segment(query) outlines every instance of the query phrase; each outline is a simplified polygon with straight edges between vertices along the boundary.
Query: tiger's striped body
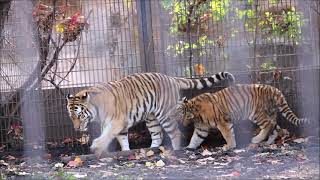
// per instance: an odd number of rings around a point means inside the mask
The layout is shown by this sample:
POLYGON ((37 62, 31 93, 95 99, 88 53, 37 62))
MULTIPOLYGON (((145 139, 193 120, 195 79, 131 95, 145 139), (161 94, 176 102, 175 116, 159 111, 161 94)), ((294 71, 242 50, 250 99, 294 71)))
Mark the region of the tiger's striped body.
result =
POLYGON ((190 100, 186 100, 178 107, 183 113, 183 123, 186 127, 189 123, 194 122, 195 129, 188 148, 197 148, 208 135, 209 129, 216 127, 220 131, 227 143, 223 148, 225 150, 236 147, 235 137, 233 127, 233 121, 237 120, 248 119, 257 124, 261 130, 258 135, 252 138, 252 143, 260 143, 268 137, 267 144, 273 143, 277 136, 277 132, 275 127, 279 128, 276 123, 276 117, 278 111, 290 122, 297 126, 304 122, 304 119, 298 119, 289 107, 282 93, 276 88, 269 85, 255 84, 250 85, 237 85, 229 87, 215 93, 205 93, 195 97, 190 100))
POLYGON ((225 72, 220 72, 209 78, 197 79, 176 78, 157 73, 139 73, 130 75, 118 81, 109 82, 104 84, 100 84, 91 88, 81 91, 75 95, 67 97, 68 102, 67 107, 75 129, 86 130, 87 124, 91 121, 99 121, 102 126, 102 134, 93 141, 91 148, 99 156, 107 147, 115 136, 121 145, 122 150, 129 150, 128 135, 128 129, 140 121, 145 120, 148 129, 151 135, 152 141, 151 147, 157 147, 161 145, 163 136, 162 127, 167 133, 171 140, 174 149, 180 149, 180 132, 177 126, 177 122, 169 118, 170 111, 174 108, 180 98, 180 91, 186 89, 201 89, 206 87, 210 87, 214 84, 222 80, 227 79, 233 84, 234 78, 232 74, 225 72))

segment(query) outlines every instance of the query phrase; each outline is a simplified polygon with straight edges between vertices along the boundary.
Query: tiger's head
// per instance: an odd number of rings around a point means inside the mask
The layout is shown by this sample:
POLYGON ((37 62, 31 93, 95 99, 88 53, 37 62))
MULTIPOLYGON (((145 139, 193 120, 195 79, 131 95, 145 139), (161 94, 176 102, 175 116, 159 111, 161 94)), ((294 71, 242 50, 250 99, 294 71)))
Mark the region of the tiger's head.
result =
POLYGON ((185 96, 180 104, 179 102, 178 110, 181 114, 182 112, 182 118, 181 118, 183 126, 187 126, 194 121, 194 119, 198 116, 197 114, 197 110, 195 105, 193 101, 192 100, 188 100, 185 96))
POLYGON ((87 131, 88 127, 88 123, 93 119, 93 113, 90 109, 88 101, 89 100, 89 96, 87 92, 80 92, 79 94, 73 95, 68 94, 66 98, 67 98, 67 108, 68 112, 73 124, 75 130, 80 131, 87 131))

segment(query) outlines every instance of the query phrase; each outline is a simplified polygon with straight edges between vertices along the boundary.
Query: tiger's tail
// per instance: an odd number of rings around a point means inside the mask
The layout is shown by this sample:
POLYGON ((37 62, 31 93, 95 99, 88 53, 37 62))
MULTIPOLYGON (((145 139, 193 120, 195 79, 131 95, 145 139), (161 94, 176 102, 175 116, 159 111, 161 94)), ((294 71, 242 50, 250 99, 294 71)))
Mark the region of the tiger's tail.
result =
POLYGON ((199 90, 204 89, 208 87, 210 88, 211 87, 217 83, 219 83, 222 81, 227 80, 228 84, 229 85, 233 85, 235 81, 234 75, 228 72, 220 72, 215 74, 210 77, 206 78, 191 79, 181 78, 175 78, 180 85, 180 88, 183 90, 193 89, 197 89, 199 90))
POLYGON ((275 88, 275 94, 274 99, 279 110, 279 111, 282 115, 285 118, 290 122, 296 126, 300 126, 301 125, 309 123, 307 122, 309 121, 305 118, 298 118, 293 112, 290 108, 284 96, 281 91, 275 88))

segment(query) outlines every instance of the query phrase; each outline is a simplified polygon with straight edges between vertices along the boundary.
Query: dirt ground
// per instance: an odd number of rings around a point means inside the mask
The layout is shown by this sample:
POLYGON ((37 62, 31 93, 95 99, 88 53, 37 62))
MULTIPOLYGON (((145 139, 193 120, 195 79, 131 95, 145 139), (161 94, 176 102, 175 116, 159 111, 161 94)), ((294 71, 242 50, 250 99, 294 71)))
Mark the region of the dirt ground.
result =
POLYGON ((0 179, 229 179, 233 178, 244 179, 285 179, 289 178, 310 179, 319 179, 319 137, 310 136, 306 138, 292 138, 284 139, 276 144, 260 146, 253 145, 224 152, 218 147, 205 149, 201 148, 195 151, 184 150, 178 151, 171 151, 163 147, 159 149, 138 149, 124 154, 117 152, 112 153, 108 156, 98 160, 93 155, 75 156, 77 155, 60 157, 58 155, 46 154, 36 157, 31 158, 23 157, 16 157, 12 155, 5 155, 0 158, 0 179))

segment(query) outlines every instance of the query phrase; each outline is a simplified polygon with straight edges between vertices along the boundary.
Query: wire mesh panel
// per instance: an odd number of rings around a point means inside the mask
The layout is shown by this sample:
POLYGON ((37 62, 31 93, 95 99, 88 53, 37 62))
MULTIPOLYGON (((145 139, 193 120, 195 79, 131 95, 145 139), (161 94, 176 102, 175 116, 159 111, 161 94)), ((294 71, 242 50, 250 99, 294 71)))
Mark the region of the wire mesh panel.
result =
POLYGON ((22 129, 23 120, 21 108, 26 106, 21 102, 21 98, 25 92, 32 92, 31 94, 41 98, 33 103, 40 107, 34 108, 45 115, 37 122, 31 123, 44 129, 44 138, 48 145, 55 146, 75 141, 79 135, 74 132, 66 111, 65 94, 77 92, 83 87, 91 86, 99 82, 104 82, 118 79, 126 75, 141 71, 138 20, 135 1, 115 1, 105 0, 85 1, 75 0, 70 1, 60 0, 54 1, 50 0, 29 2, 28 1, 8 1, 7 8, 2 11, 1 32, 1 69, 1 147, 11 148, 17 142, 9 142, 8 138, 12 135, 14 139, 21 142, 17 148, 21 148, 26 139, 22 129), (29 55, 24 57, 20 55, 29 55), (10 128, 13 128, 12 134, 10 128))
MULTIPOLYGON (((1 2, 0 17, 0 99, 1 103, 0 122, 0 151, 4 150, 21 149, 26 138, 26 132, 36 127, 42 130, 32 134, 43 141, 39 146, 53 147, 76 144, 86 143, 86 137, 74 131, 66 110, 65 95, 102 82, 117 80, 127 75, 138 72, 155 71, 174 76, 193 78, 211 75, 220 71, 231 71, 239 83, 258 83, 271 84, 283 91, 294 111, 314 117, 318 117, 319 102, 313 98, 319 95, 319 88, 317 83, 319 79, 319 2, 315 0, 166 0, 46 0, 37 1, 10 0, 1 2)), ((37 147, 34 143, 30 142, 30 146, 37 147)), ((38 138, 28 137, 31 141, 38 138)))
MULTIPOLYGON (((208 74, 223 70, 227 70, 239 72, 251 70, 269 70, 273 68, 296 67, 299 65, 296 58, 298 49, 306 45, 311 49, 317 49, 317 47, 312 45, 315 39, 311 29, 314 25, 310 23, 312 17, 316 17, 314 11, 308 9, 313 1, 284 0, 278 1, 261 0, 255 1, 222 0, 224 1, 153 1, 152 6, 152 18, 157 70, 170 73, 174 75, 193 76, 208 74), (205 72, 199 71, 201 69, 205 69, 205 72)), ((316 53, 310 51, 304 53, 313 56, 309 63, 314 64, 318 63, 315 57, 316 53)))

